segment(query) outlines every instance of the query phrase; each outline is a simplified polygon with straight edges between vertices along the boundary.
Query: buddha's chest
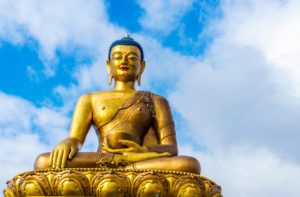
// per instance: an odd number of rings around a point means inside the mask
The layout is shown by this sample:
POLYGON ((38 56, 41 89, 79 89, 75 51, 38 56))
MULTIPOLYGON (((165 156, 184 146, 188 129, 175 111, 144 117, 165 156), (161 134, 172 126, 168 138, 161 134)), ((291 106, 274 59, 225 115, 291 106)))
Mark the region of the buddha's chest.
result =
POLYGON ((127 106, 123 106, 123 104, 128 98, 124 97, 126 98, 120 98, 102 99, 101 102, 98 102, 93 105, 93 121, 96 128, 99 128, 106 124, 110 122, 118 122, 120 121, 125 123, 126 124, 135 125, 135 127, 147 127, 152 119, 152 114, 150 110, 148 105, 146 103, 140 102, 134 103, 127 106))
POLYGON ((93 103, 93 118, 94 124, 99 125, 101 125, 113 118, 113 117, 121 106, 125 101, 128 98, 124 97, 126 98, 116 98, 104 99, 100 99, 93 103))
POLYGON ((142 102, 139 102, 126 107, 118 109, 116 113, 114 114, 112 119, 101 125, 99 124, 95 124, 99 133, 102 142, 108 144, 112 148, 120 148, 125 147, 119 143, 119 140, 129 140, 134 142, 138 144, 141 144, 143 140, 143 137, 149 129, 152 123, 152 115, 148 105, 142 102))

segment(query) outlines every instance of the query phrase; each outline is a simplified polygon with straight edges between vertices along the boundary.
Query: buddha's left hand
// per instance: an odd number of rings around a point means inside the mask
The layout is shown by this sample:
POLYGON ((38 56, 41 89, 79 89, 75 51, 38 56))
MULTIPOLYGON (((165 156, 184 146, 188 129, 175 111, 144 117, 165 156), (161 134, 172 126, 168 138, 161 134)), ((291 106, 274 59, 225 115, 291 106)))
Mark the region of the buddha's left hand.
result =
POLYGON ((120 143, 124 145, 128 147, 127 148, 113 149, 111 148, 106 144, 104 142, 103 146, 104 150, 108 151, 106 152, 117 153, 124 153, 128 152, 141 153, 145 153, 150 151, 145 147, 138 144, 132 141, 128 140, 119 140, 119 144, 120 143))
POLYGON ((171 154, 167 152, 163 153, 151 152, 140 153, 130 152, 126 152, 122 154, 115 154, 114 156, 114 160, 117 161, 126 161, 130 163, 135 162, 147 160, 156 158, 165 157, 170 157, 171 155, 171 154))

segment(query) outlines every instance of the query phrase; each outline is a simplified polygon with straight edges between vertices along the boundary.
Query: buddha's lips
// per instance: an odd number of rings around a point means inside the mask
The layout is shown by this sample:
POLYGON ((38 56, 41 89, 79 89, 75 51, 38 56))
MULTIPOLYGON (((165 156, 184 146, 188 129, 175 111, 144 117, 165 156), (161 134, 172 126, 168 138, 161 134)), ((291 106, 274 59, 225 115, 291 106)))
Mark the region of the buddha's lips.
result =
POLYGON ((123 71, 129 70, 129 68, 127 67, 121 67, 119 68, 123 71))

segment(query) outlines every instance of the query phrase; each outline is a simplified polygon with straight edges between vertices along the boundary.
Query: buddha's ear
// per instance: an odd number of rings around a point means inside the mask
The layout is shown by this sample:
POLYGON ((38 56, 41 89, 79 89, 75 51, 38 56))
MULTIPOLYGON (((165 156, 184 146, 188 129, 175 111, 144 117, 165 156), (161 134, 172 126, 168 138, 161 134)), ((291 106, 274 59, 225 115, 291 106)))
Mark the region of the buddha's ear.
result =
POLYGON ((141 63, 141 68, 139 73, 137 77, 139 87, 140 85, 141 87, 141 76, 143 73, 145 68, 146 62, 143 60, 141 63))
POLYGON ((140 73, 142 74, 143 73, 145 68, 146 62, 143 60, 141 63, 141 69, 140 73))
POLYGON ((111 70, 111 63, 108 59, 106 62, 106 67, 109 74, 109 85, 111 85, 113 76, 111 70))

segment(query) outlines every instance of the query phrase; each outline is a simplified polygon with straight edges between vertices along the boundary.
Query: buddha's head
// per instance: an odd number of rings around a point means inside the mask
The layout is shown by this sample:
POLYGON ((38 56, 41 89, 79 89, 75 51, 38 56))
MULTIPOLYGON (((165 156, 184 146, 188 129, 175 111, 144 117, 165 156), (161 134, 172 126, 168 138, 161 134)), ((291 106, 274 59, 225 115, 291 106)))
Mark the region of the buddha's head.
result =
POLYGON ((144 70, 145 66, 144 56, 142 48, 135 40, 126 35, 125 37, 112 43, 109 50, 107 64, 107 69, 110 77, 109 84, 111 84, 113 77, 117 81, 121 81, 125 82, 138 80, 138 84, 141 85, 141 76, 144 70))

